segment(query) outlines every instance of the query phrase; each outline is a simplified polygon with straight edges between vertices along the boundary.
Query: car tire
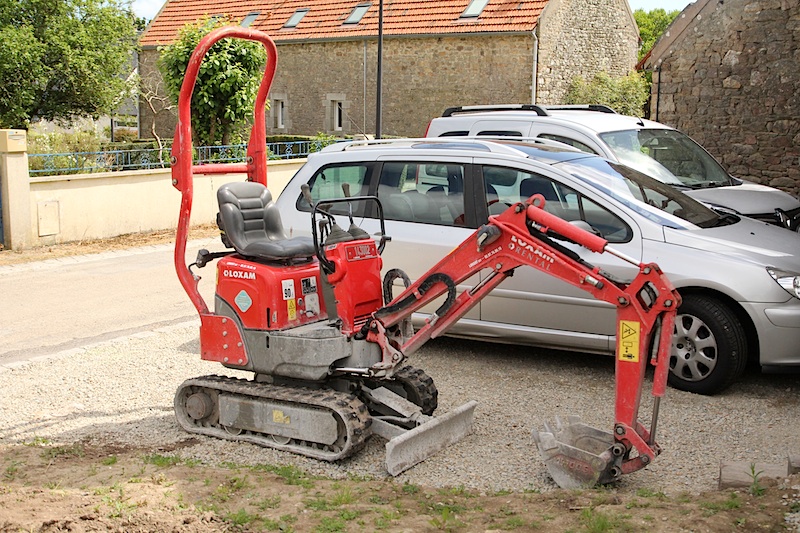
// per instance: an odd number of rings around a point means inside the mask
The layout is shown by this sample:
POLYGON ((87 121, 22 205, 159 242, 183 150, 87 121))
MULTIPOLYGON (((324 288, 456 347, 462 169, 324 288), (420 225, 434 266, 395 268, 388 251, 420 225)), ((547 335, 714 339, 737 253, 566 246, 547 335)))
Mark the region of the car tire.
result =
POLYGON ((740 321, 730 307, 716 298, 700 295, 688 295, 683 298, 676 318, 670 362, 669 384, 677 389, 704 395, 719 393, 731 385, 743 373, 747 360, 747 343, 744 328, 740 321))

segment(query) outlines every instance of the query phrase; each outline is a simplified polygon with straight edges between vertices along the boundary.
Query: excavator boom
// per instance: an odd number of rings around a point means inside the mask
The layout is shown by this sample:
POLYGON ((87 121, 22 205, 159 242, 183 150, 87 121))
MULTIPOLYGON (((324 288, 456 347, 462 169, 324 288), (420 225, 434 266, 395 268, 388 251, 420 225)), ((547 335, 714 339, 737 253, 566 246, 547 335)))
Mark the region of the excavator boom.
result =
POLYGON ((417 332, 404 342, 399 351, 406 355, 412 354, 428 340, 441 335, 518 267, 526 266, 535 268, 586 291, 617 308, 617 334, 615 420, 613 434, 586 426, 575 417, 570 417, 567 424, 558 419, 555 429, 547 424, 544 431, 533 434, 554 481, 566 488, 606 483, 647 466, 661 451, 654 438, 659 404, 666 388, 671 337, 680 296, 656 264, 641 264, 608 246, 607 241, 544 211, 544 199, 537 195, 508 209, 490 220, 386 306, 374 313, 374 320, 364 326, 367 338, 391 350, 382 333, 441 296, 446 295, 445 301, 417 332), (576 243, 596 253, 611 253, 637 266, 640 271, 630 283, 614 280, 557 241, 576 243), (648 363, 655 368, 652 395, 654 399, 653 417, 648 429, 638 419, 645 373, 648 363), (489 271, 480 284, 456 296, 456 286, 480 271, 489 271))

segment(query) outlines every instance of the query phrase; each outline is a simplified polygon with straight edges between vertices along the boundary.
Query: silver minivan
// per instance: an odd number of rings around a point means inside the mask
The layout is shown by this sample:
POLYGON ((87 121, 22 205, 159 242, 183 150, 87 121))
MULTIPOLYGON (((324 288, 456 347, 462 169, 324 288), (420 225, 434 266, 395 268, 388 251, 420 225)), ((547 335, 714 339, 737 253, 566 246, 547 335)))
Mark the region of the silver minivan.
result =
POLYGON ((523 105, 502 106, 471 106, 448 108, 441 117, 434 118, 429 124, 425 137, 464 136, 508 136, 551 139, 629 166, 682 190, 687 194, 707 204, 732 210, 736 213, 791 229, 800 232, 800 200, 783 191, 733 177, 700 145, 683 133, 660 123, 635 117, 617 114, 610 107, 599 105, 556 106, 523 105))

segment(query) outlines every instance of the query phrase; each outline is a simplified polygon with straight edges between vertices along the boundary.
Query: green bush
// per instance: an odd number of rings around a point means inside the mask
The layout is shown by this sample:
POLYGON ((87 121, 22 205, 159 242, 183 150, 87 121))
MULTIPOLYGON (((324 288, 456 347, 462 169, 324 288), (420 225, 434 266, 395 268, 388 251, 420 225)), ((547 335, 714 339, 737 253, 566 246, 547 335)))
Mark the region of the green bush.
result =
POLYGON ((101 144, 101 140, 99 135, 93 130, 88 129, 69 133, 63 132, 35 133, 29 133, 27 141, 28 143, 28 153, 35 154, 67 153, 80 152, 94 152, 99 151, 101 144))
POLYGON ((623 77, 613 77, 604 72, 599 72, 589 82, 581 77, 573 78, 565 98, 565 104, 604 104, 614 109, 621 114, 639 116, 644 116, 644 106, 650 93, 650 85, 641 73, 633 72, 623 77))

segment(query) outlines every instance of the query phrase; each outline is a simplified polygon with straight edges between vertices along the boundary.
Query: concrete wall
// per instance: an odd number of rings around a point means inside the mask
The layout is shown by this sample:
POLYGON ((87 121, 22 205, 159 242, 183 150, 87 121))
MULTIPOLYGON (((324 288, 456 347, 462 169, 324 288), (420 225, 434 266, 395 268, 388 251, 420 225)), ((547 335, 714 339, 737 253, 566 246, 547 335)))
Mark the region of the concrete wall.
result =
MULTIPOLYGON (((5 248, 17 250, 66 242, 106 238, 124 234, 176 228, 181 195, 171 184, 170 170, 146 170, 29 178, 27 167, 27 155, 24 150, 4 151, 0 141, 0 175, 3 222, 3 244, 5 248)), ((219 186, 226 182, 246 179, 242 174, 195 176, 192 218, 193 225, 214 223, 217 210, 215 193, 219 186)), ((268 185, 275 198, 305 161, 305 159, 286 161, 269 161, 268 166, 268 185)), ((0 130, 0 140, 7 130, 0 130)))
POLYGON ((698 141, 725 165, 731 173, 741 178, 780 188, 800 197, 800 72, 800 0, 713 0, 703 4, 703 10, 660 58, 660 69, 654 72, 650 115, 657 120, 681 129, 698 141))

